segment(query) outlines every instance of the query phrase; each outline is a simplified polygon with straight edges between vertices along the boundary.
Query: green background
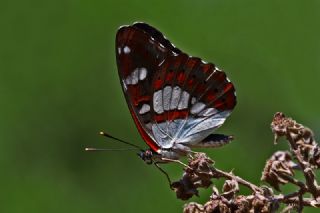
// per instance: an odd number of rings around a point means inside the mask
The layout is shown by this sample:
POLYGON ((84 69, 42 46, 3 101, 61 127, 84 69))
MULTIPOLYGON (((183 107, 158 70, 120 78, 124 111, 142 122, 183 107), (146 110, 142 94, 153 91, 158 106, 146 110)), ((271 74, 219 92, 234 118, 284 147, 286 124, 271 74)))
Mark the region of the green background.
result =
MULTIPOLYGON (((116 32, 119 26, 139 21, 147 22, 160 30, 178 47, 190 54, 215 63, 227 73, 237 89, 238 104, 230 117, 217 132, 234 135, 236 139, 232 144, 219 149, 205 150, 215 161, 218 168, 228 171, 233 169, 236 174, 260 185, 260 176, 266 160, 275 150, 288 148, 284 141, 277 146, 273 146, 273 136, 270 130, 270 122, 275 112, 282 111, 315 130, 319 137, 320 127, 319 117, 320 47, 320 0, 262 0, 222 0, 136 1, 120 0, 116 1, 98 0, 91 1, 71 0, 42 1, 2 0, 0 4, 0 175, 0 212, 78 212, 181 212, 185 202, 179 201, 168 187, 165 177, 154 167, 145 165, 132 151, 88 153, 83 151, 86 146, 94 147, 119 148, 123 146, 101 137, 97 134, 101 129, 146 148, 139 135, 130 116, 119 82, 115 60, 114 42, 116 32)), ((181 167, 177 165, 164 165, 174 180, 181 176, 181 167)), ((212 192, 208 189, 200 192, 200 197, 191 200, 204 203, 212 192)), ((304 212, 316 212, 309 209, 304 212)))

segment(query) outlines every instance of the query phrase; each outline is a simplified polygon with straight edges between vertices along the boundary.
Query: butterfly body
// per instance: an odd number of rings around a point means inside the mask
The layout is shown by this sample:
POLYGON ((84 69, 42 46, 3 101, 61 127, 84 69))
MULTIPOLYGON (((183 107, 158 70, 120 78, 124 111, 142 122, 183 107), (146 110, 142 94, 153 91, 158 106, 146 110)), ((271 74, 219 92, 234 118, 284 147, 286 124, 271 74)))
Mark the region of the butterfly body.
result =
POLYGON ((224 123, 225 119, 229 116, 236 104, 235 90, 233 85, 223 72, 213 64, 204 62, 199 58, 190 56, 178 49, 165 38, 162 33, 149 25, 144 23, 136 23, 129 26, 123 26, 118 30, 116 38, 116 54, 119 76, 129 109, 139 132, 150 149, 140 155, 143 159, 152 159, 158 162, 164 159, 177 159, 181 156, 189 153, 192 147, 216 147, 227 143, 231 140, 230 136, 210 134, 224 123))

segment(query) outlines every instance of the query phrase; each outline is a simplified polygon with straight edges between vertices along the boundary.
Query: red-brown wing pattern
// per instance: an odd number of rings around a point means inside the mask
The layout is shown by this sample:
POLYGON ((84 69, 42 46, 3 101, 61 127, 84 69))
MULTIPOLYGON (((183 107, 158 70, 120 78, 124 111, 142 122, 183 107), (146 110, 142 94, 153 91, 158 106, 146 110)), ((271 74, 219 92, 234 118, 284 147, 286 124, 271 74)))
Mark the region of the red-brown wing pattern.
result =
POLYGON ((172 148, 174 144, 181 143, 191 145, 196 144, 210 134, 212 130, 218 127, 223 123, 234 107, 236 103, 235 90, 233 84, 229 81, 224 72, 217 69, 213 64, 203 62, 200 58, 190 57, 172 45, 158 30, 144 23, 137 23, 133 25, 122 27, 118 30, 116 41, 117 64, 121 82, 131 114, 140 133, 148 145, 155 151, 161 148, 172 148))
POLYGON ((150 101, 152 101, 152 94, 150 93, 152 85, 152 81, 154 74, 158 71, 160 63, 170 55, 179 54, 181 51, 173 46, 159 31, 148 25, 143 23, 137 23, 131 26, 125 26, 120 28, 117 33, 116 40, 116 55, 119 75, 121 83, 129 108, 139 132, 148 145, 155 151, 157 151, 159 147, 155 141, 149 124, 152 118, 148 112, 151 110, 150 101))
POLYGON ((204 62, 200 59, 195 57, 190 57, 183 53, 176 56, 169 56, 160 68, 160 71, 155 74, 153 81, 153 104, 154 112, 150 113, 156 123, 153 128, 153 132, 157 141, 162 145, 169 147, 173 142, 178 143, 194 143, 205 138, 213 130, 221 125, 234 107, 236 102, 235 90, 232 83, 227 78, 224 72, 217 69, 213 64, 204 62))

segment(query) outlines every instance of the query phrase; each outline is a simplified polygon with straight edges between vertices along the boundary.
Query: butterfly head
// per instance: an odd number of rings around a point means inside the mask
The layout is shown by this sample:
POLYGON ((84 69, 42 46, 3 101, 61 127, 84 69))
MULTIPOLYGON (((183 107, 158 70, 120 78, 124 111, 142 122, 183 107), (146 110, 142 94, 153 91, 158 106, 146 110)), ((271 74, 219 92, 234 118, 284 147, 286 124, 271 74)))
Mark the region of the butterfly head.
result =
POLYGON ((146 150, 142 151, 136 154, 140 157, 140 158, 148 164, 152 164, 153 163, 153 159, 154 155, 153 151, 149 150, 146 150))

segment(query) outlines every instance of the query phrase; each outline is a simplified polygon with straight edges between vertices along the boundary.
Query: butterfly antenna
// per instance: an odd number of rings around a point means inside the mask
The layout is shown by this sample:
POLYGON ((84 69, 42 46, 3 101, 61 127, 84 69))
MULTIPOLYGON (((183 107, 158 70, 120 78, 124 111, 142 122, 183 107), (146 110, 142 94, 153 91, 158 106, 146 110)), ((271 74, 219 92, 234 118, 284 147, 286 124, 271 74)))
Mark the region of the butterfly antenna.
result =
POLYGON ((127 142, 118 138, 112 136, 104 132, 100 132, 99 134, 108 138, 110 138, 122 143, 126 144, 140 150, 140 151, 144 151, 142 148, 136 145, 129 142, 127 142))
POLYGON ((136 148, 132 148, 120 149, 107 149, 93 148, 89 147, 84 149, 86 150, 84 151, 126 151, 133 150, 137 150, 136 148))

